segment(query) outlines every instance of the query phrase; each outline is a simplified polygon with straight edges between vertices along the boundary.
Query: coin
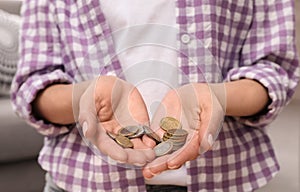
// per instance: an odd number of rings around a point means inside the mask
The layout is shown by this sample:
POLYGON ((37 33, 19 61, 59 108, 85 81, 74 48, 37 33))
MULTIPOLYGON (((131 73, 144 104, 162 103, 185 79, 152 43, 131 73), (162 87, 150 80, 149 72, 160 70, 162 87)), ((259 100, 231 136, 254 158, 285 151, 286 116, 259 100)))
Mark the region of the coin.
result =
POLYGON ((171 152, 173 148, 173 143, 171 142, 161 142, 161 143, 157 145, 153 148, 156 155, 157 156, 159 156, 157 157, 165 155, 171 152))
POLYGON ((166 131, 170 129, 181 129, 182 127, 181 123, 176 119, 172 117, 165 117, 161 119, 160 123, 160 127, 164 130, 166 131))
POLYGON ((144 134, 144 130, 143 126, 134 126, 138 129, 137 132, 132 135, 129 135, 128 138, 136 138, 140 137, 144 134))
POLYGON ((170 139, 171 136, 170 136, 165 133, 164 132, 163 139, 164 141, 170 139))
POLYGON ((126 137, 129 136, 133 135, 138 132, 139 128, 140 127, 134 126, 128 126, 121 128, 118 132, 119 134, 126 137))
POLYGON ((183 145, 187 142, 185 141, 177 142, 170 140, 168 141, 173 142, 173 146, 178 146, 183 145))
POLYGON ((187 141, 186 140, 186 138, 175 138, 171 137, 169 138, 164 136, 162 139, 164 141, 170 141, 178 143, 183 142, 187 141))
POLYGON ((115 141, 120 145, 125 148, 131 148, 133 147, 133 143, 126 137, 121 135, 117 135, 115 138, 115 141))
POLYGON ((173 145, 172 151, 175 151, 179 149, 184 146, 184 144, 178 145, 174 145, 174 142, 173 145))
POLYGON ((188 132, 186 130, 182 129, 171 129, 167 130, 166 134, 169 136, 179 137, 183 137, 188 135, 188 132))
POLYGON ((148 136, 154 140, 158 143, 162 142, 161 141, 160 137, 149 127, 147 126, 143 126, 144 130, 144 133, 148 136))
POLYGON ((169 140, 176 142, 185 142, 186 141, 186 137, 181 138, 169 137, 170 138, 166 137, 163 137, 163 139, 164 141, 169 140))
POLYGON ((115 139, 117 135, 113 133, 107 132, 107 135, 113 139, 115 139))

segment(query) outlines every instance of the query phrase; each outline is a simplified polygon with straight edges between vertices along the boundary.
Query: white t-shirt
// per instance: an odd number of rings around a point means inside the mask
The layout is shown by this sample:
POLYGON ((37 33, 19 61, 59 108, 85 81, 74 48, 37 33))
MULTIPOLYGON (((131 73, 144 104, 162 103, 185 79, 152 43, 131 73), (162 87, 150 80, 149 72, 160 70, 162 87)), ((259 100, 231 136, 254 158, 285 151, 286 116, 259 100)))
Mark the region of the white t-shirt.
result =
MULTIPOLYGON (((103 11, 113 33, 113 38, 117 55, 121 63, 126 79, 137 87, 141 94, 145 102, 148 109, 150 118, 152 117, 159 103, 170 88, 176 88, 178 85, 178 74, 176 46, 175 11, 175 1, 165 0, 154 1, 152 0, 110 0, 108 1, 101 1, 103 11)), ((146 180, 146 184, 169 184, 186 186, 186 170, 184 165, 180 169, 165 171, 150 180, 146 180)))

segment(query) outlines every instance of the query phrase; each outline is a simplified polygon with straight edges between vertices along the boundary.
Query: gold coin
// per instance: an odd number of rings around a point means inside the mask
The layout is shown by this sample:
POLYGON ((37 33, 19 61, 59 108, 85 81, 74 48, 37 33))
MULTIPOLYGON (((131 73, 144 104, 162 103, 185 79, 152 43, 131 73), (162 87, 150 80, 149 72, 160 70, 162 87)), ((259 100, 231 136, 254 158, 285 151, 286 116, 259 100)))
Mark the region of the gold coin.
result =
POLYGON ((161 119, 160 123, 160 127, 164 130, 166 131, 170 129, 181 129, 182 127, 181 123, 176 119, 172 117, 165 117, 161 119))
POLYGON ((116 138, 116 134, 108 132, 107 133, 107 134, 110 138, 115 139, 116 138))
POLYGON ((170 139, 168 138, 163 137, 162 141, 163 140, 164 141, 168 141, 170 139))
POLYGON ((164 132, 165 137, 169 138, 173 137, 171 138, 178 139, 185 138, 188 136, 186 135, 172 135, 166 132, 165 134, 164 132))
POLYGON ((115 138, 115 141, 120 145, 125 148, 131 148, 133 147, 133 143, 126 137, 121 135, 117 135, 115 138))
POLYGON ((172 136, 169 135, 165 132, 163 136, 163 140, 164 138, 166 140, 171 138, 172 136))

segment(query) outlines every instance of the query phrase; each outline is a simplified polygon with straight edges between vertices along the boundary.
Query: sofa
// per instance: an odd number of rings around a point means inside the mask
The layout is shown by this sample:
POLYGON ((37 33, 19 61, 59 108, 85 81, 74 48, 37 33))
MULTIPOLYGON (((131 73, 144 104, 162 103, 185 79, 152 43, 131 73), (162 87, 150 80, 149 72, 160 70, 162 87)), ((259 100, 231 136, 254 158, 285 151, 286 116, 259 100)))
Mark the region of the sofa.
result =
MULTIPOLYGON (((10 100, 9 91, 9 86, 3 86, 3 83, 0 92, 0 191, 7 192, 42 192, 45 181, 44 177, 45 173, 40 167, 37 162, 37 156, 43 144, 43 137, 36 132, 34 128, 30 127, 13 112, 10 100)), ((0 11, 11 14, 19 14, 21 3, 21 1, 0 1, 0 11)), ((4 39, 3 37, 10 38, 7 36, 3 35, 6 25, 0 22, 0 35, 2 32, 2 41, 0 39, 0 47, 6 46, 10 46, 11 50, 12 45, 8 39, 4 39)), ((15 69, 9 66, 9 63, 5 66, 5 56, 2 49, 0 48, 0 67, 9 67, 10 71, 11 73, 15 69)), ((2 79, 7 84, 11 79, 11 74, 6 73, 7 77, 2 79)), ((14 62, 18 58, 14 57, 13 51, 10 51, 11 59, 9 61, 14 62)), ((3 78, 4 74, 0 74, 3 78)))

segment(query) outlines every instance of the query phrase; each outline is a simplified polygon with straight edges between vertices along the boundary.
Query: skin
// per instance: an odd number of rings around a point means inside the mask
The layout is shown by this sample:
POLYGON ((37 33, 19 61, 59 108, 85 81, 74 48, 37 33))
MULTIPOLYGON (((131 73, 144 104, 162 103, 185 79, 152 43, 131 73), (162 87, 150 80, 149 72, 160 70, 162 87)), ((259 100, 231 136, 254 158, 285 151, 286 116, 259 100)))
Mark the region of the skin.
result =
POLYGON ((143 166, 148 162, 152 161, 155 157, 155 154, 151 147, 146 145, 141 138, 130 139, 133 144, 133 149, 129 148, 123 148, 120 146, 105 133, 107 132, 117 134, 119 129, 128 125, 132 125, 149 124, 149 120, 146 106, 138 90, 133 85, 115 77, 109 76, 101 76, 90 83, 88 87, 80 97, 79 106, 80 109, 78 119, 79 123, 82 127, 84 136, 90 141, 104 154, 121 163, 133 164, 137 166, 143 166))
MULTIPOLYGON (((209 123, 211 119, 215 122, 214 119, 220 120, 219 115, 214 116, 215 113, 220 115, 235 116, 251 116, 256 114, 265 109, 268 103, 269 99, 266 89, 259 83, 253 80, 247 79, 242 79, 236 81, 228 82, 215 86, 223 86, 225 89, 226 97, 219 97, 217 94, 212 97, 206 84, 197 83, 190 86, 181 87, 178 92, 179 96, 172 90, 167 94, 162 102, 165 111, 164 114, 158 113, 154 116, 154 120, 152 127, 160 136, 164 133, 157 126, 159 120, 155 121, 156 115, 158 120, 167 115, 176 117, 180 114, 185 114, 180 119, 184 122, 188 123, 186 127, 192 127, 195 129, 188 129, 190 137, 190 141, 187 146, 171 154, 153 160, 152 154, 147 151, 147 154, 142 151, 137 151, 142 154, 142 158, 132 159, 128 157, 137 156, 132 154, 136 152, 119 152, 119 154, 125 154, 119 157, 120 162, 127 162, 142 165, 146 163, 146 161, 150 162, 143 169, 143 174, 146 179, 154 176, 168 169, 177 169, 187 161, 195 159, 199 155, 200 147, 204 148, 204 152, 210 148, 205 138, 207 137, 206 132, 209 128, 209 123), (195 106, 200 107, 195 110, 184 109, 184 105, 192 105, 189 103, 185 103, 184 100, 190 98, 185 96, 185 93, 191 93, 196 95, 195 106), (217 112, 211 112, 215 107, 212 103, 217 103, 217 112), (188 124, 192 119, 196 121, 195 125, 188 124)), ((47 120, 47 121, 59 124, 68 124, 77 121, 77 117, 74 118, 73 109, 78 112, 79 104, 72 105, 72 91, 76 90, 77 97, 74 97, 74 103, 80 103, 80 97, 86 93, 89 83, 75 85, 75 90, 73 85, 63 84, 59 84, 50 86, 40 93, 33 103, 34 115, 47 120)), ((110 101, 111 96, 111 82, 102 82, 105 86, 101 86, 102 99, 110 101)), ((153 141, 146 137, 141 141, 135 142, 135 149, 144 149, 152 147, 155 145, 153 141)), ((105 151, 105 146, 102 144, 98 147, 105 151)), ((108 141, 108 138, 102 138, 105 133, 98 137, 108 141)), ((137 118, 146 121, 148 120, 141 116, 137 118)), ((102 126, 104 129, 109 130, 109 127, 102 126)), ((111 121, 111 116, 108 116, 107 120, 111 121)), ((110 146, 114 145, 114 142, 109 142, 110 146)), ((83 125, 83 120, 78 119, 83 125)), ((97 132, 100 134, 103 129, 97 132)), ((110 113, 112 116, 112 111, 108 110, 110 113)), ((142 114, 139 112, 136 114, 142 114)), ((118 148, 117 150, 123 150, 118 148)))
MULTIPOLYGON (((264 109, 268 101, 268 97, 267 90, 259 83, 255 81, 248 79, 244 79, 235 81, 224 83, 226 90, 226 116, 249 116, 254 115, 264 109)), ((74 123, 75 119, 73 114, 72 97, 73 84, 56 84, 46 88, 46 89, 39 93, 32 105, 34 115, 44 119, 50 122, 64 125, 67 124, 74 123)), ((77 85, 82 87, 78 94, 82 94, 87 86, 82 83, 77 85)))
MULTIPOLYGON (((200 155, 213 147, 213 140, 217 135, 221 126, 220 126, 224 118, 225 110, 227 115, 247 116, 256 114, 266 107, 268 100, 268 96, 266 90, 257 82, 245 79, 238 81, 222 84, 213 84, 209 86, 207 84, 199 83, 187 84, 175 90, 171 90, 166 94, 151 123, 151 128, 162 137, 164 132, 159 125, 159 120, 166 116, 171 116, 181 121, 183 130, 184 128, 189 134, 186 142, 184 146, 175 152, 157 158, 146 165, 143 170, 144 177, 148 179, 166 170, 177 169, 182 166, 185 162, 195 159, 200 155), (211 135, 211 140, 209 139, 209 135, 211 135)), ((154 146, 154 143, 145 138, 144 141, 150 146, 154 146)))

